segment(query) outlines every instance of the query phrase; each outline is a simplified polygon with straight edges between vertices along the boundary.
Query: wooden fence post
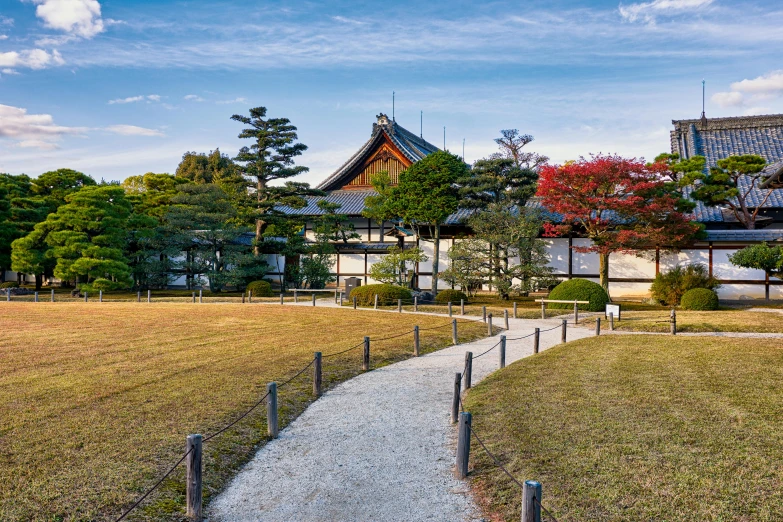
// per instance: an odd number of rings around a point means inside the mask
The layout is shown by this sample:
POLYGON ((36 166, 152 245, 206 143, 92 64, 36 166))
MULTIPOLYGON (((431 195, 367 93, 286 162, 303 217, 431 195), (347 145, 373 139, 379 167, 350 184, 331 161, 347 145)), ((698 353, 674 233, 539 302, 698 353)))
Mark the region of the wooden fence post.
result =
POLYGON ((51 302, 55 302, 55 292, 53 288, 51 291, 51 302))
POLYGON ((467 412, 462 412, 459 417, 458 437, 456 461, 456 470, 457 478, 462 479, 466 478, 468 474, 470 447, 471 413, 467 412))
POLYGON ((610 330, 613 331, 614 331, 614 316, 613 312, 610 312, 609 315, 610 330))
POLYGON ((151 301, 151 290, 148 290, 147 295, 147 302, 150 303, 151 301))
POLYGON ((137 302, 139 302, 140 304, 141 292, 139 291, 137 291, 137 302))
POLYGON ((574 302, 574 323, 575 325, 578 324, 578 304, 575 300, 574 302))
POLYGON ((241 298, 241 303, 244 304, 245 304, 245 294, 243 291, 241 298))
POLYGON ((540 505, 542 493, 542 487, 540 483, 536 481, 529 480, 524 482, 523 490, 521 522, 541 522, 541 512, 540 505))
POLYGON ((294 301, 296 305, 298 302, 298 293, 297 289, 294 289, 294 301))
POLYGON ((196 296, 195 292, 196 291, 192 292, 192 303, 195 304, 196 302, 196 296))
POLYGON ((493 315, 490 313, 487 318, 487 322, 488 336, 492 337, 493 333, 493 329, 492 322, 493 315))
POLYGON ((506 364, 506 336, 501 334, 500 338, 499 359, 499 368, 505 368, 506 364))
POLYGON ((357 298, 355 295, 353 298, 353 309, 356 310, 357 308, 357 298))
POLYGON ((39 302, 39 292, 36 291, 34 294, 34 302, 37 303, 39 302))
POLYGON ((486 324, 487 318, 487 311, 486 306, 483 306, 482 309, 482 319, 486 324))
POLYGON ((601 325, 601 319, 600 317, 596 317, 595 330, 595 335, 598 336, 600 335, 601 325))
POLYGON ((267 425, 269 438, 276 439, 278 435, 278 419, 277 396, 277 382, 272 382, 267 384, 267 392, 268 394, 266 399, 267 411, 267 425))
POLYGON ((540 345, 540 328, 535 328, 534 332, 533 341, 533 351, 534 355, 539 353, 540 345))
POLYGON ((101 290, 99 290, 99 302, 103 302, 102 295, 103 295, 103 291, 101 290))
POLYGON ((414 312, 418 312, 418 296, 414 296, 414 312))
POLYGON ((676 314, 675 310, 673 309, 672 308, 670 315, 670 327, 671 335, 676 335, 677 331, 676 314))
POLYGON ((420 352, 420 338, 419 327, 420 326, 416 325, 413 330, 414 340, 414 356, 418 357, 420 352))
POLYGON ((202 435, 198 434, 194 434, 187 437, 186 446, 186 452, 189 452, 186 459, 186 515, 192 519, 197 520, 201 520, 202 516, 202 435))
POLYGON ((458 343, 458 339, 457 320, 453 318, 452 323, 452 337, 453 345, 457 345, 458 343))
POLYGON ((541 319, 546 319, 546 304, 544 300, 542 298, 541 305, 541 319))
POLYGON ((314 371, 313 392, 316 397, 320 397, 322 393, 322 352, 314 352, 314 371))
POLYGON ((452 303, 450 300, 448 303, 448 313, 449 317, 451 317, 453 316, 452 303))
POLYGON ((460 315, 465 315, 465 303, 464 299, 461 299, 460 304, 460 315))
POLYGON ((11 289, 9 288, 7 289, 6 290, 7 302, 9 302, 11 301, 10 296, 11 298, 11 289))
POLYGON ((518 312, 517 307, 518 309, 518 303, 515 301, 513 304, 513 318, 516 319, 518 318, 518 312))
POLYGON ((88 302, 88 293, 86 290, 84 294, 85 303, 88 302))
POLYGON ((338 291, 339 290, 335 289, 335 294, 334 301, 336 305, 338 302, 338 291))
POLYGON ((248 300, 252 305, 252 290, 248 290, 248 300))
POLYGON ((378 296, 376 293, 374 296, 374 309, 377 310, 378 308, 378 300, 379 302, 378 296))
POLYGON ((340 292, 339 297, 339 303, 340 307, 343 307, 344 296, 343 292, 340 292))
POLYGON ((452 424, 457 423, 459 418, 461 386, 462 374, 458 372, 455 375, 452 404, 451 411, 451 420, 452 424))
POLYGON ((283 305, 284 303, 284 293, 280 293, 279 297, 280 301, 280 305, 283 305))
POLYGON ((464 382, 465 390, 470 389, 472 384, 472 367, 473 353, 469 351, 465 353, 465 359, 464 382))
POLYGON ((561 331, 561 343, 566 343, 567 329, 567 320, 563 318, 562 322, 561 331))
POLYGON ((203 302, 203 289, 200 289, 199 292, 199 304, 202 304, 203 302))
POLYGON ((398 312, 401 313, 402 313, 402 299, 398 299, 398 312))
POLYGON ((316 305, 316 295, 314 292, 312 295, 312 306, 315 307, 316 305))
POLYGON ((505 330, 509 330, 509 314, 507 309, 504 309, 504 328, 505 330))
POLYGON ((362 370, 367 371, 370 369, 370 337, 365 335, 364 340, 363 351, 363 355, 362 370))

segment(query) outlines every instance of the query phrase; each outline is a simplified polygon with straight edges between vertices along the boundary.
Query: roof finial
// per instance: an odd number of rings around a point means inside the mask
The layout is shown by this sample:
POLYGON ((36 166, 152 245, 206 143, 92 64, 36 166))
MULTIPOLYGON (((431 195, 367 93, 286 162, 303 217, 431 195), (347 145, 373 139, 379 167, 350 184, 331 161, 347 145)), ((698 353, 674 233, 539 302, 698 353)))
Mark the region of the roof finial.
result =
POLYGON ((707 122, 707 120, 705 112, 705 107, 706 85, 706 81, 704 78, 702 81, 702 104, 701 123, 703 128, 706 128, 707 122))

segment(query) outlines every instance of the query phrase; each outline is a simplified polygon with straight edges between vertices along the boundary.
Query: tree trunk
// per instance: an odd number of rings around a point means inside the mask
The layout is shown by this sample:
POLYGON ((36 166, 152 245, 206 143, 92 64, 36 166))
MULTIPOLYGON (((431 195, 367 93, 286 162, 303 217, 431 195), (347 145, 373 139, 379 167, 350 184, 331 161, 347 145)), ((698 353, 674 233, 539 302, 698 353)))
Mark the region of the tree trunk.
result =
MULTIPOLYGON (((263 227, 265 223, 261 218, 257 218, 256 223, 255 240, 254 253, 255 257, 260 255, 260 243, 263 230, 263 227)), ((260 213, 261 193, 265 186, 265 181, 259 177, 257 180, 257 195, 258 209, 260 213)))
POLYGON ((436 296, 438 291, 439 260, 440 242, 440 224, 436 224, 434 231, 434 257, 432 267, 432 290, 433 296, 436 296))
POLYGON ((35 291, 40 291, 42 287, 43 275, 44 274, 35 274, 35 291))
POLYGON ((609 295, 609 253, 599 253, 599 270, 600 284, 606 291, 609 295))
POLYGON ((4 267, 0 267, 0 283, 2 283, 6 282, 5 280, 6 272, 6 268, 4 267))

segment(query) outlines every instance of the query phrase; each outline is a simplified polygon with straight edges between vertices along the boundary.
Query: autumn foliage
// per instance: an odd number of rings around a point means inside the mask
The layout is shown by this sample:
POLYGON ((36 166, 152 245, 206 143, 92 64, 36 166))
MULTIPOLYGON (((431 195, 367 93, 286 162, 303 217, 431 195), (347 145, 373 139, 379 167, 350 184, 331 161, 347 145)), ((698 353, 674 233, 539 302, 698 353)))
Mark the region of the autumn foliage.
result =
POLYGON ((646 164, 635 159, 628 159, 613 155, 596 155, 558 166, 545 166, 540 171, 537 195, 546 209, 560 216, 556 223, 545 224, 545 237, 555 237, 567 234, 575 229, 592 240, 592 247, 573 247, 574 251, 599 253, 601 261, 601 283, 605 288, 608 284, 608 255, 614 252, 633 253, 656 248, 674 250, 689 245, 702 228, 683 211, 685 205, 679 194, 668 189, 665 176, 668 166, 664 163, 646 164))

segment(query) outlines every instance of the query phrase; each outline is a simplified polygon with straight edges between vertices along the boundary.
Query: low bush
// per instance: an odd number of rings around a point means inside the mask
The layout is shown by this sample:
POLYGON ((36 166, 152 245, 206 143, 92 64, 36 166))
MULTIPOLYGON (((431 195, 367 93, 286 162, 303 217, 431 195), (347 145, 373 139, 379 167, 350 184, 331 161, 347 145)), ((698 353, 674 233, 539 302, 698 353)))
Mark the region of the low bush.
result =
POLYGON ((0 284, 0 288, 4 289, 7 288, 18 288, 19 286, 18 282, 12 281, 8 281, 10 282, 5 282, 0 284))
POLYGON ((686 310, 697 310, 702 311, 713 310, 717 310, 719 305, 719 300, 717 294, 712 290, 705 288, 693 288, 684 293, 681 299, 681 307, 686 310))
POLYGON ((406 288, 391 284, 372 284, 370 285, 360 286, 352 290, 349 297, 352 300, 355 296, 357 299, 357 304, 364 306, 370 306, 374 304, 374 296, 378 295, 379 305, 387 305, 396 304, 398 299, 412 299, 411 291, 406 288))
POLYGON ((273 295, 271 285, 268 281, 260 280, 250 282, 247 286, 245 290, 252 292, 253 297, 272 297, 273 295))
POLYGON ((452 289, 448 289, 439 292, 435 298, 435 301, 439 303, 447 303, 449 302, 458 303, 463 299, 466 303, 468 300, 468 296, 464 292, 457 290, 452 289))
POLYGON ((693 264, 685 267, 677 266, 666 272, 659 273, 652 284, 650 289, 653 299, 666 306, 674 306, 679 305, 684 294, 689 290, 699 288, 714 290, 721 286, 718 280, 710 276, 707 268, 700 264, 693 264))
MULTIPOLYGON (((580 305, 580 309, 597 312, 605 310, 606 304, 610 302, 609 297, 603 287, 596 283, 583 279, 576 278, 570 280, 564 281, 555 287, 549 294, 548 299, 556 300, 579 301, 589 301, 589 305, 580 305)), ((574 304, 564 303, 547 303, 548 307, 554 309, 572 309, 574 304)))

